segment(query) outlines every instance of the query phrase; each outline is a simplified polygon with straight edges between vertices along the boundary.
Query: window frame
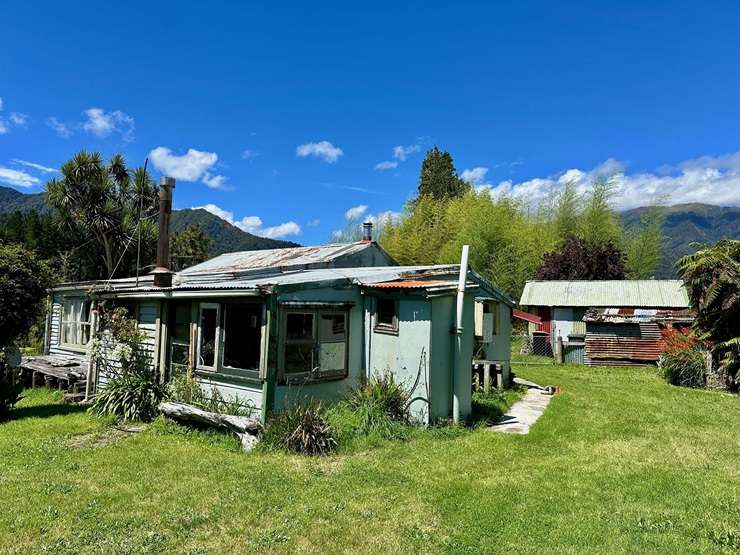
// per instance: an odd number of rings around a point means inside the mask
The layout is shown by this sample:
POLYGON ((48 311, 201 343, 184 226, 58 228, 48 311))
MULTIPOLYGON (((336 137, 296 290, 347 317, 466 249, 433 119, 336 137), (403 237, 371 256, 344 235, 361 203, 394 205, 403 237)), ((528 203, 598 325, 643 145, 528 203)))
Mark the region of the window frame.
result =
POLYGON ((376 297, 374 305, 373 322, 373 328, 374 332, 392 335, 399 335, 399 310, 400 304, 398 299, 390 297, 376 297), (393 316, 391 324, 383 323, 379 323, 379 305, 381 301, 393 302, 393 316))
POLYGON ((195 368, 200 371, 212 373, 218 372, 219 366, 219 358, 221 350, 220 346, 221 338, 220 340, 221 318, 221 303, 215 302, 199 302, 197 312, 197 330, 196 353, 196 361, 195 368), (216 308, 216 320, 214 336, 214 347, 213 366, 208 366, 200 363, 202 343, 202 315, 204 309, 213 309, 216 308))
POLYGON ((59 330, 58 345, 68 350, 86 352, 92 340, 92 315, 93 309, 92 304, 92 300, 84 296, 71 296, 67 297, 63 297, 60 302, 59 330), (74 324, 78 336, 82 336, 82 331, 86 326, 88 330, 88 341, 85 343, 72 343, 67 341, 65 330, 67 324, 74 324), (86 322, 80 319, 69 320, 64 317, 67 312, 67 305, 73 305, 79 302, 79 313, 81 318, 86 303, 90 303, 86 322))
POLYGON ((278 361, 278 383, 283 385, 315 383, 345 379, 349 376, 350 322, 350 307, 313 307, 309 305, 304 307, 296 306, 284 307, 280 312, 280 335, 278 361), (340 341, 320 341, 320 318, 327 315, 341 315, 344 319, 344 364, 342 369, 321 370, 318 358, 320 354, 320 347, 322 343, 340 343, 340 341), (310 345, 312 354, 312 369, 307 372, 286 372, 286 349, 288 345, 310 345), (309 314, 313 315, 312 335, 311 339, 287 339, 287 322, 289 314, 309 314))
POLYGON ((230 302, 219 303, 221 306, 218 323, 218 329, 222 331, 218 346, 218 351, 217 355, 218 367, 217 371, 222 372, 245 372, 254 375, 254 377, 259 377, 262 363, 262 347, 263 343, 262 339, 265 332, 265 308, 263 303, 230 302), (224 358, 226 350, 226 331, 228 308, 231 305, 248 305, 259 308, 261 313, 259 322, 260 336, 258 344, 260 352, 257 361, 257 366, 254 368, 243 368, 228 365, 224 363, 224 358))

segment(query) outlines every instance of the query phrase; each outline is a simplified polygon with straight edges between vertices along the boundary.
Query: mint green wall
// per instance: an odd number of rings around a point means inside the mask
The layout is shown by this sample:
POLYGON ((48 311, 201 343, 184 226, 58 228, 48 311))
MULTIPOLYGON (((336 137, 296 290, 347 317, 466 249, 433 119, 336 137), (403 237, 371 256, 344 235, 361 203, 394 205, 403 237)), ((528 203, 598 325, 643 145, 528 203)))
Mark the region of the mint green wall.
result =
POLYGON ((367 321, 371 322, 368 346, 368 375, 381 375, 387 371, 391 371, 397 381, 412 389, 410 411, 413 418, 424 423, 429 423, 429 412, 428 401, 430 394, 429 368, 430 354, 431 302, 422 297, 412 297, 408 295, 400 295, 398 313, 399 319, 399 330, 397 335, 374 331, 372 322, 374 310, 372 297, 368 302, 367 321))
POLYGON ((454 372, 455 336, 453 332, 455 324, 456 295, 433 298, 433 320, 434 324, 432 344, 433 372, 432 381, 433 387, 432 412, 433 420, 439 418, 448 418, 452 416, 452 402, 455 385, 460 395, 460 417, 465 420, 470 416, 472 405, 472 359, 474 343, 474 294, 467 293, 464 300, 462 345, 457 374, 453 376, 454 372))

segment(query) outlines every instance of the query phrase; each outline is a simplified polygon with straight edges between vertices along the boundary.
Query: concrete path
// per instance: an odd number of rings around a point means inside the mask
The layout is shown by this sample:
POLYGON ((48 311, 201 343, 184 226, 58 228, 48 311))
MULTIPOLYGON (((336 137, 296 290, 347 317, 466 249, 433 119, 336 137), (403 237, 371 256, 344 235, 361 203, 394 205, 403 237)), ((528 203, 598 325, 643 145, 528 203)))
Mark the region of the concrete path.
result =
POLYGON ((552 396, 547 394, 541 389, 530 388, 523 399, 515 403, 503 417, 501 421, 489 428, 494 431, 499 432, 523 435, 528 434, 530 429, 543 413, 550 401, 552 396))

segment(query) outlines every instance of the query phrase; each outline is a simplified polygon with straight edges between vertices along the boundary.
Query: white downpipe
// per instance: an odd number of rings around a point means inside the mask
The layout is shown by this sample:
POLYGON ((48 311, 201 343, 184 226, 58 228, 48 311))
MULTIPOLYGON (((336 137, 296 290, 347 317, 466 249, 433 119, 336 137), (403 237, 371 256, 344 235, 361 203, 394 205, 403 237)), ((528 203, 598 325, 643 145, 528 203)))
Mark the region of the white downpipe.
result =
POLYGON ((458 423, 460 419, 460 397, 461 395, 458 377, 461 371, 461 366, 463 327, 462 323, 464 303, 465 288, 467 279, 467 275, 469 248, 469 245, 463 245, 462 249, 459 278, 457 290, 455 321, 455 339, 452 382, 453 392, 453 422, 458 423))

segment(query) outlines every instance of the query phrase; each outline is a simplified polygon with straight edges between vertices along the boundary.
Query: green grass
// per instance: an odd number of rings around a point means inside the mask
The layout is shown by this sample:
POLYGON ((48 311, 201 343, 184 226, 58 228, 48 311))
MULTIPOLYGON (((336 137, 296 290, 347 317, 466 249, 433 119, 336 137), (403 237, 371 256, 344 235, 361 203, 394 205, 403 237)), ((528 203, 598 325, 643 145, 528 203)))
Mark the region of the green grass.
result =
POLYGON ((124 434, 105 446, 94 448, 71 447, 77 435, 110 435, 110 422, 59 404, 56 393, 42 390, 27 392, 12 421, 0 425, 0 553, 245 553, 250 552, 397 553, 739 553, 740 538, 740 397, 667 385, 650 369, 591 369, 584 367, 551 365, 516 368, 519 374, 536 382, 558 384, 563 388, 527 437, 495 433, 483 428, 447 431, 437 429, 400 441, 382 441, 373 446, 320 459, 266 452, 241 454, 236 441, 224 435, 193 432, 159 420, 139 434, 124 434))

